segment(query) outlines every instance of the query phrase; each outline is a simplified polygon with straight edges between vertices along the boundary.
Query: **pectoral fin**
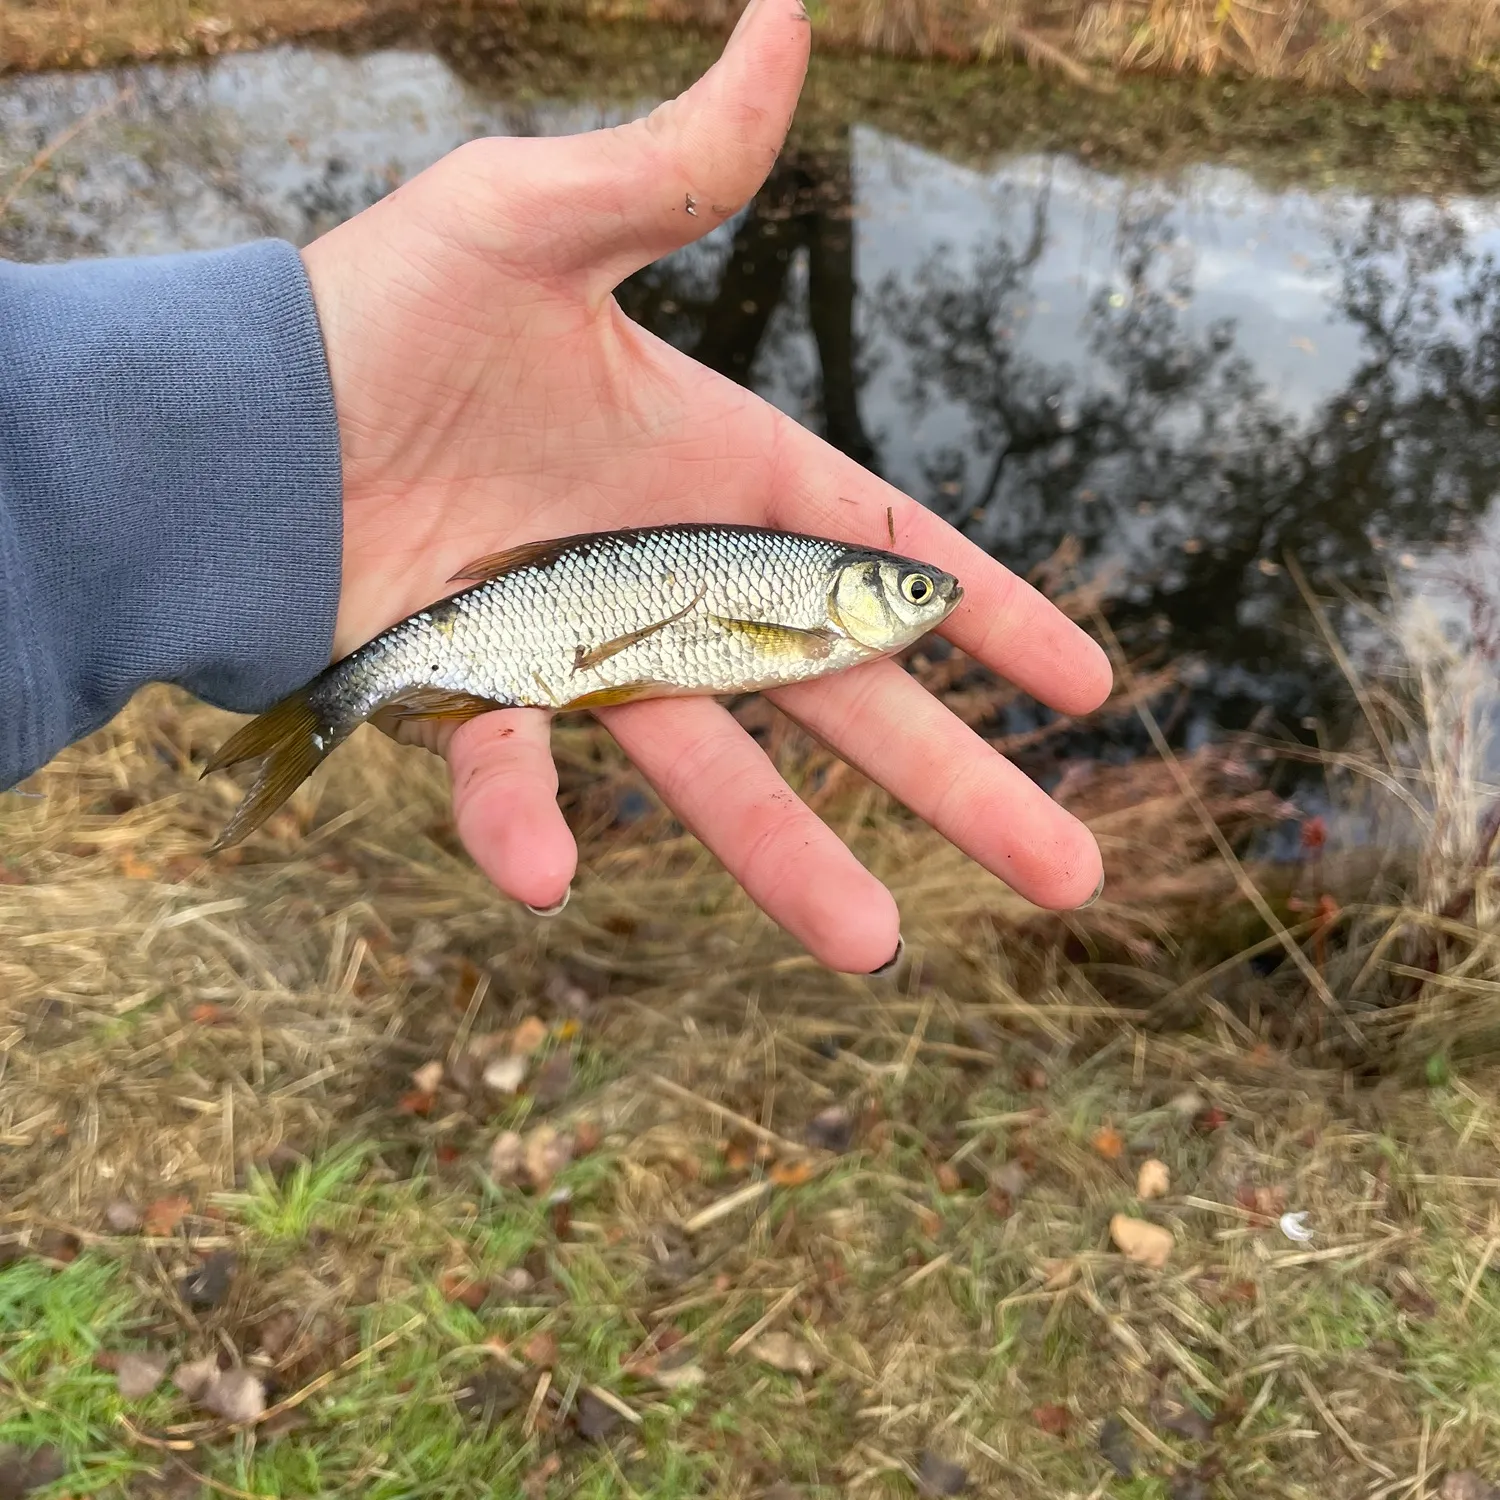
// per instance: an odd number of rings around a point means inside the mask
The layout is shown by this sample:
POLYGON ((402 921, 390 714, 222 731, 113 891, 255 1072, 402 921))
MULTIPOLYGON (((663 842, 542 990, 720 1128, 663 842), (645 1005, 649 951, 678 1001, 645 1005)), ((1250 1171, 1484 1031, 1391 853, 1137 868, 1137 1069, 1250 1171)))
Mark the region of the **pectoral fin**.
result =
POLYGON ((594 667, 622 651, 679 621, 691 611, 703 597, 706 590, 706 584, 684 607, 663 619, 590 648, 577 647, 572 671, 576 672, 594 667))
POLYGON ((508 705, 473 694, 429 687, 416 687, 407 690, 388 701, 370 716, 369 722, 393 738, 402 724, 415 720, 431 720, 461 722, 508 705))
POLYGON ((837 636, 835 632, 823 627, 808 629, 764 622, 739 620, 710 616, 710 621, 727 633, 749 639, 759 654, 769 657, 784 657, 797 660, 825 660, 829 655, 837 636))

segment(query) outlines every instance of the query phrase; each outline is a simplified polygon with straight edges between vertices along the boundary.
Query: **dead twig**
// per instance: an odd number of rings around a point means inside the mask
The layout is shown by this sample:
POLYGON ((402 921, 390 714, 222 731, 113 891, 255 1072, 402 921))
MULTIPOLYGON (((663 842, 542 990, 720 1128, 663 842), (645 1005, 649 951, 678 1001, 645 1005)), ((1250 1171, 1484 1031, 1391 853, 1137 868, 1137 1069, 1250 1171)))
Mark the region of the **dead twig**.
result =
POLYGON ((10 185, 0 197, 0 219, 4 218, 28 183, 48 164, 55 155, 96 122, 112 113, 133 98, 136 91, 134 85, 128 85, 119 90, 113 98, 95 107, 45 145, 19 172, 10 185))

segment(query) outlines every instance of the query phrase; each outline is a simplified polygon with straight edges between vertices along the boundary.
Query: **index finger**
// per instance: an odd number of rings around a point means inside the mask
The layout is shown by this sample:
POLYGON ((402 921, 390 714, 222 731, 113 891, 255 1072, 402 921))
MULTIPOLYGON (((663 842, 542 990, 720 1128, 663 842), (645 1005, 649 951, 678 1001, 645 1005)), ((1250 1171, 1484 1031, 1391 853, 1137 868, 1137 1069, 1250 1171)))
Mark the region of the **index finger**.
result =
POLYGON ((963 600, 938 632, 1036 698, 1065 714, 1092 713, 1110 694, 1113 673, 1104 649, 1046 598, 925 507, 865 469, 789 418, 780 417, 768 510, 774 525, 896 551, 954 573, 963 588, 963 600))

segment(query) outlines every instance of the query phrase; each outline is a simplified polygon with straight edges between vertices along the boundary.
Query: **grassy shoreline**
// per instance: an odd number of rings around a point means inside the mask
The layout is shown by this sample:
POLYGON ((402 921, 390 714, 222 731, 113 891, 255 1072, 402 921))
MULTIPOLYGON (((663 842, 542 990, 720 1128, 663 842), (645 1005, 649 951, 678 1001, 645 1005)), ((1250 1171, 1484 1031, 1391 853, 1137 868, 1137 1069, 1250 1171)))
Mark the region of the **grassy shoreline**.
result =
MULTIPOLYGON (((437 763, 366 734, 234 857, 200 858, 236 790, 193 775, 230 716, 155 689, 0 808, 0 1462, 57 1480, 49 1493, 180 1500, 213 1494, 773 1499, 967 1493, 1053 1500, 1368 1500, 1371 1495, 1494 1496, 1470 1471, 1500 1480, 1500 1229, 1493 789, 1472 780, 1483 669, 1436 646, 1367 695, 1395 761, 1368 746, 1370 786, 1431 808, 1422 844, 1360 865, 1305 824, 1301 860, 1277 869, 1237 867, 1213 847, 1287 815, 1243 746, 1074 774, 1058 793, 1098 834, 1109 874, 1103 902, 1066 918, 1035 912, 754 699, 742 708, 784 775, 896 893, 912 958, 892 983, 826 974, 790 946, 649 796, 608 737, 585 723, 556 729, 563 806, 584 853, 573 902, 550 923, 498 901, 455 844, 437 763), (1130 1259, 1116 1237, 1119 1215, 1149 1225, 1168 1252, 1160 1266, 1130 1259), (193 1397, 208 1355, 264 1407, 193 1397), (1287 949, 1294 947, 1335 1000, 1321 1003, 1287 949)), ((1356 743, 1329 776, 1360 781, 1367 748, 1356 743)))
MULTIPOLYGON (((1386 97, 1494 97, 1500 77, 1500 8, 1477 0, 1385 0, 1276 0, 1252 5, 1241 0, 931 0, 812 0, 809 9, 824 53, 964 63, 1018 61, 1082 87, 1108 92, 1128 76, 1240 79, 1284 83, 1309 92, 1386 97)), ((731 0, 434 0, 218 0, 212 7, 190 0, 15 0, 0 16, 0 73, 198 55, 447 15, 610 23, 642 23, 694 28, 710 38, 725 35, 739 7, 731 0)))
MULTIPOLYGON (((987 64, 896 58, 831 49, 820 41, 792 128, 792 145, 804 151, 841 143, 852 120, 982 169, 1000 153, 1067 151, 1101 172, 1162 175, 1210 162, 1239 169, 1267 188, 1326 187, 1383 193, 1488 194, 1500 191, 1500 96, 1480 80, 1453 97, 1417 98, 1322 92, 1284 81, 1216 76, 1123 76, 1110 92, 1081 86, 1056 70, 999 58, 987 64)), ((210 18, 132 31, 135 0, 109 10, 67 9, 43 2, 0 14, 0 67, 69 66, 213 55, 297 36, 314 45, 352 52, 387 45, 433 49, 467 85, 518 99, 584 99, 633 105, 679 92, 712 62, 722 39, 700 26, 584 20, 576 9, 499 8, 494 0, 414 6, 406 0, 259 0, 231 25, 232 4, 210 18)), ((0 169, 0 203, 28 168, 22 161, 0 169)), ((150 0, 152 17, 167 17, 166 0, 150 0)))

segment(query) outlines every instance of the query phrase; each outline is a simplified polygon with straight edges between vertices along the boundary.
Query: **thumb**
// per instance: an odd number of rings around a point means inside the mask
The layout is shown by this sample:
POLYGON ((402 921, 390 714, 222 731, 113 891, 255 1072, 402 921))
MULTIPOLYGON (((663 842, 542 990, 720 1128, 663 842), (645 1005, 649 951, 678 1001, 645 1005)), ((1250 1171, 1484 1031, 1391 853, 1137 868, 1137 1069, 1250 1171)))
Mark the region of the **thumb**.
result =
POLYGON ((722 56, 690 89, 640 119, 612 129, 524 142, 524 155, 495 163, 504 176, 509 219, 529 225, 533 264, 540 227, 554 273, 584 275, 590 296, 603 298, 631 273, 705 235, 744 206, 762 185, 781 149, 797 103, 810 52, 810 24, 799 0, 750 0, 722 56))

